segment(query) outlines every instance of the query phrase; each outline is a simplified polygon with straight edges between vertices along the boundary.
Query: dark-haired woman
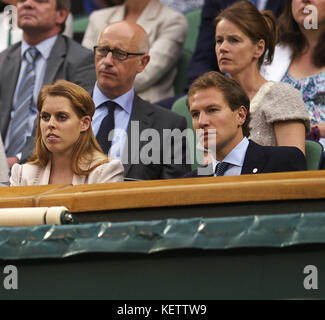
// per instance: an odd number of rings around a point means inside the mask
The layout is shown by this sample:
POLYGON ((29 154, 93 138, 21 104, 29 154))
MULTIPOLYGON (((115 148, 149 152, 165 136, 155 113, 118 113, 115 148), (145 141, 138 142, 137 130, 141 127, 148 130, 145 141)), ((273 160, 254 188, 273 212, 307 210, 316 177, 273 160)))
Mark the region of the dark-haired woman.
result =
POLYGON ((261 145, 286 146, 295 146, 305 153, 305 135, 310 129, 309 117, 299 91, 287 84, 268 81, 261 75, 260 68, 264 61, 272 62, 276 39, 276 27, 275 20, 271 12, 265 11, 261 13, 249 1, 240 1, 222 11, 215 19, 216 31, 216 54, 220 70, 236 80, 242 87, 251 101, 250 108, 251 117, 250 130, 250 138, 261 145))
MULTIPOLYGON (((313 126, 313 131, 318 132, 321 138, 325 138, 325 2, 324 0, 287 0, 285 8, 279 19, 279 43, 276 48, 274 59, 272 64, 264 68, 265 77, 270 80, 281 81, 291 84, 301 92, 313 126)), ((320 139, 324 146, 325 139, 320 139)))

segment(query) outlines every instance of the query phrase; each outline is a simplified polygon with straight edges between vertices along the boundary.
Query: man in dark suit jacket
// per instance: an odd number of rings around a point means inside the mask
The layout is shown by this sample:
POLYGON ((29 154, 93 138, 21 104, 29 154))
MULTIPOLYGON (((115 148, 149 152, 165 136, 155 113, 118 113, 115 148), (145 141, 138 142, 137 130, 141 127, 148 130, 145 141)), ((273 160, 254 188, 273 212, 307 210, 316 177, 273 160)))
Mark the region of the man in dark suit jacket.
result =
POLYGON ((186 129, 186 119, 177 114, 145 101, 135 94, 133 85, 136 75, 144 70, 150 59, 149 53, 149 41, 145 30, 137 24, 121 21, 106 26, 100 36, 98 45, 95 49, 95 61, 97 80, 93 93, 93 97, 96 108, 92 123, 94 133, 104 152, 109 152, 110 156, 120 158, 124 164, 125 178, 142 180, 175 178, 180 177, 191 170, 190 161, 186 165, 186 135, 181 133, 186 129))
POLYGON ((38 93, 42 86, 53 82, 58 79, 64 79, 75 83, 83 87, 90 92, 96 80, 95 70, 92 52, 74 41, 60 34, 64 29, 65 21, 69 13, 70 0, 51 0, 47 1, 19 1, 17 5, 18 19, 18 25, 23 31, 23 41, 11 46, 0 54, 1 67, 0 80, 0 130, 6 149, 8 162, 10 167, 17 161, 25 162, 34 148, 35 132, 35 119, 37 115, 36 104, 38 93), (26 52, 31 46, 40 51, 35 61, 35 80, 33 92, 33 98, 31 102, 24 142, 16 154, 8 154, 8 150, 13 143, 12 124, 14 122, 16 106, 15 101, 19 100, 19 86, 26 77, 24 72, 27 63, 25 56, 26 52))
POLYGON ((195 177, 207 175, 233 175, 306 170, 306 160, 302 152, 297 147, 281 147, 261 146, 247 139, 249 135, 249 99, 243 90, 236 81, 230 79, 215 71, 211 71, 198 78, 191 86, 188 95, 188 103, 190 112, 192 117, 193 127, 197 131, 200 143, 208 153, 209 159, 209 165, 190 173, 185 177, 195 177))

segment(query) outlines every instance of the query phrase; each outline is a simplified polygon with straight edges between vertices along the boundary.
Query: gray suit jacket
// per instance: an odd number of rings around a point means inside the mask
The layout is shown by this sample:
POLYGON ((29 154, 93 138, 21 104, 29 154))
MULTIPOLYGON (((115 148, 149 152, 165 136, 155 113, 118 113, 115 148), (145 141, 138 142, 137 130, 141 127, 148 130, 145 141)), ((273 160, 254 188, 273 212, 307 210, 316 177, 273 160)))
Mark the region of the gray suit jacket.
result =
MULTIPOLYGON (((91 51, 83 47, 72 39, 59 35, 50 55, 47 66, 44 79, 44 85, 52 83, 59 79, 64 79, 75 83, 81 86, 91 93, 92 89, 96 80, 96 76, 93 55, 91 51)), ((19 74, 21 63, 21 41, 0 53, 0 60, 2 63, 0 77, 0 128, 3 141, 5 140, 10 119, 10 115, 12 108, 14 94, 19 74)), ((35 142, 35 129, 32 137, 28 137, 23 150, 22 159, 22 163, 28 158, 33 150, 35 142)))
POLYGON ((5 153, 2 142, 1 135, 0 136, 0 186, 3 184, 8 183, 9 179, 8 174, 9 170, 8 167, 5 153))
POLYGON ((128 140, 125 146, 122 157, 122 161, 124 165, 125 177, 130 178, 143 180, 164 179, 171 179, 181 177, 191 170, 191 165, 186 163, 186 152, 189 150, 186 145, 186 138, 185 133, 181 138, 179 134, 175 139, 171 139, 172 130, 179 129, 181 133, 187 127, 185 118, 173 112, 147 102, 141 99, 139 96, 135 95, 133 106, 127 132, 128 140))

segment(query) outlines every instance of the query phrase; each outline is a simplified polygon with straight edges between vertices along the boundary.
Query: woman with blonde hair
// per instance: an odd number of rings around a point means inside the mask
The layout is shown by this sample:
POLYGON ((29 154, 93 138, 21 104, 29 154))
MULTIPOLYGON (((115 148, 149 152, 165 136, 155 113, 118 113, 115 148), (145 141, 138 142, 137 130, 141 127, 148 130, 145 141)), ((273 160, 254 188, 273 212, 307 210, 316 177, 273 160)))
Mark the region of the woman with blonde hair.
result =
POLYGON ((305 135, 310 129, 309 117, 299 91, 287 84, 268 81, 261 75, 260 68, 265 60, 269 63, 272 61, 276 42, 276 25, 274 15, 269 11, 259 12, 254 5, 247 1, 240 1, 225 9, 215 18, 216 32, 216 53, 219 67, 222 72, 227 74, 239 83, 246 93, 250 100, 251 121, 250 126, 250 139, 262 145, 281 146, 296 146, 305 154, 305 135))
POLYGON ((22 165, 16 164, 12 167, 10 182, 12 186, 25 185, 68 184, 84 184, 114 182, 123 180, 123 166, 120 160, 111 160, 102 151, 94 136, 91 125, 92 117, 95 111, 95 107, 91 97, 86 90, 75 84, 64 80, 60 80, 52 85, 48 85, 43 87, 38 97, 37 108, 39 113, 38 118, 36 137, 36 143, 33 155, 27 163, 22 165))

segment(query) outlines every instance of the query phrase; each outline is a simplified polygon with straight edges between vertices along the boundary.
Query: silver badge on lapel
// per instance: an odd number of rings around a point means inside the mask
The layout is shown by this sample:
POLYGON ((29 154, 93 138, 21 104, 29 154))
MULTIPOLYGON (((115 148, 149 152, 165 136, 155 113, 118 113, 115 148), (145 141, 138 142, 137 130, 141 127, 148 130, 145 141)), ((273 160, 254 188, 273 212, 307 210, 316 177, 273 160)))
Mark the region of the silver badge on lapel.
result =
POLYGON ((258 168, 254 168, 253 171, 254 174, 258 172, 258 168))

